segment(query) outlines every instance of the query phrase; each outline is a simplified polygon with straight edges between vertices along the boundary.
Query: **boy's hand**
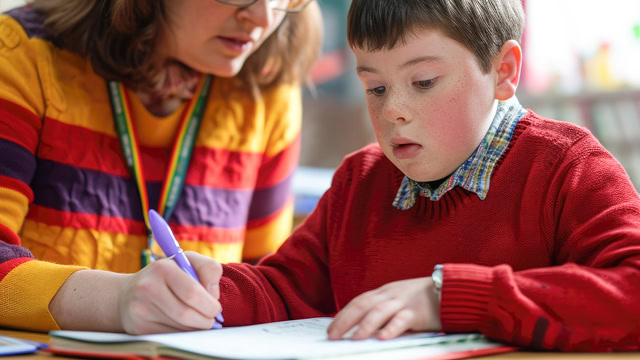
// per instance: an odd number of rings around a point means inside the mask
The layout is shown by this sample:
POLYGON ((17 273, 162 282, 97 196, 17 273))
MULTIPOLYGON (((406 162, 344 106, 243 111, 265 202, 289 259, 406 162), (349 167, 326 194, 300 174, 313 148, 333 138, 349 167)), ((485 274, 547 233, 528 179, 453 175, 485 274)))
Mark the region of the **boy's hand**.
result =
POLYGON ((179 267, 173 260, 163 259, 155 262, 128 278, 120 290, 118 297, 118 304, 120 320, 123 330, 131 334, 142 334, 211 329, 215 321, 215 316, 222 310, 219 301, 219 282, 222 272, 222 266, 212 259, 194 252, 184 252, 193 266, 202 284, 199 284, 179 267))
POLYGON ((382 340, 396 337, 408 330, 425 331, 441 331, 441 326, 439 312, 439 301, 431 277, 420 278, 391 282, 379 288, 362 294, 353 299, 347 306, 338 313, 328 330, 329 339, 334 340, 342 339, 346 332, 355 326, 359 327, 351 338, 357 340, 369 338, 377 332, 377 338, 382 340))

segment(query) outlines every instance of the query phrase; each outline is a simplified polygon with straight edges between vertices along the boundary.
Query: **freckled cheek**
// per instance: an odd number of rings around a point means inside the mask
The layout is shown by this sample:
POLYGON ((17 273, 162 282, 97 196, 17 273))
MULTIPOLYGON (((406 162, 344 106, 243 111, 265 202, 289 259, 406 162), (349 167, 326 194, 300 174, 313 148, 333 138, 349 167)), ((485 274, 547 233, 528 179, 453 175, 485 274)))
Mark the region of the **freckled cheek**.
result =
POLYGON ((467 123, 468 115, 466 110, 462 104, 455 98, 441 99, 433 104, 428 110, 426 108, 423 113, 431 117, 431 121, 428 122, 434 141, 446 147, 453 146, 461 146, 466 143, 468 134, 470 130, 467 123))

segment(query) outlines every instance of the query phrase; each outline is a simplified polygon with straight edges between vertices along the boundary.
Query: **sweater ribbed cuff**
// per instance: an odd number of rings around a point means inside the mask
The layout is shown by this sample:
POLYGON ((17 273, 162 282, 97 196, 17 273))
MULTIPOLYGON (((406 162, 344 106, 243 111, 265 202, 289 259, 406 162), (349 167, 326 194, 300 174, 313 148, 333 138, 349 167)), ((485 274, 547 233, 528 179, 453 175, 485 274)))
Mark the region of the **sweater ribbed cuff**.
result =
POLYGON ((488 309, 493 285, 493 272, 491 267, 467 264, 445 264, 443 270, 443 276, 442 295, 440 307, 440 316, 443 330, 447 332, 468 332, 481 331, 489 327, 488 309))
POLYGON ((49 310, 49 304, 60 288, 70 275, 77 270, 85 269, 84 267, 60 265, 32 259, 15 267, 2 281, 0 288, 0 326, 36 331, 59 330, 59 327, 49 310))

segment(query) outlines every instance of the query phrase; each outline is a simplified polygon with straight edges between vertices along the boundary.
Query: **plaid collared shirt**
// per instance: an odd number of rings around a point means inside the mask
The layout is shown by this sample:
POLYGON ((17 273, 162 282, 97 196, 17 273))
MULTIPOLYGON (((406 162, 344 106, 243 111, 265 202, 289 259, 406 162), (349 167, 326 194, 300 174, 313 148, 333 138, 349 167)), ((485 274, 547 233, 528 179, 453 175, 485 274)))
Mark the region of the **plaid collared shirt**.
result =
POLYGON ((393 206, 401 210, 408 210, 415 204, 417 196, 429 197, 431 201, 437 201, 445 194, 456 186, 460 186, 469 191, 477 194, 480 199, 484 200, 488 194, 491 176, 496 164, 508 146, 518 122, 527 112, 520 104, 515 96, 508 100, 499 102, 495 116, 487 133, 478 147, 470 157, 445 181, 434 190, 425 182, 417 182, 405 176, 393 202, 393 206))

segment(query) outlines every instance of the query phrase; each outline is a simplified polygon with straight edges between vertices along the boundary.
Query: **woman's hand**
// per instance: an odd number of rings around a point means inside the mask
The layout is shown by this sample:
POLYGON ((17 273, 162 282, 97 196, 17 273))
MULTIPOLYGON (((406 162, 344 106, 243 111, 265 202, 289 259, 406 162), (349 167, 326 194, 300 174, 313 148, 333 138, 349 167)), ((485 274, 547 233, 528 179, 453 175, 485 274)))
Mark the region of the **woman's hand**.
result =
POLYGON ((49 304, 50 312, 60 328, 67 330, 82 330, 120 332, 125 331, 132 334, 141 334, 209 329, 214 325, 214 317, 222 310, 219 301, 219 282, 222 272, 222 266, 212 259, 193 252, 184 252, 201 280, 200 284, 179 268, 175 261, 168 259, 159 260, 134 274, 124 274, 95 270, 83 270, 77 271, 67 278, 49 304))
POLYGON ((131 334, 142 334, 211 329, 215 322, 215 316, 222 310, 219 301, 219 282, 222 272, 222 266, 210 258, 194 252, 184 252, 193 266, 201 282, 201 285, 180 268, 174 260, 164 259, 155 262, 129 277, 124 283, 119 293, 118 300, 119 316, 123 330, 131 334))
POLYGON ((358 327, 351 338, 357 340, 369 338, 375 334, 381 340, 394 338, 408 330, 423 331, 441 331, 441 326, 439 312, 439 301, 431 277, 413 279, 391 282, 379 288, 362 294, 356 297, 343 309, 338 313, 328 330, 330 340, 342 339, 345 333, 354 327, 358 327))

